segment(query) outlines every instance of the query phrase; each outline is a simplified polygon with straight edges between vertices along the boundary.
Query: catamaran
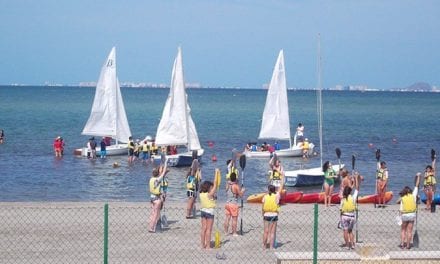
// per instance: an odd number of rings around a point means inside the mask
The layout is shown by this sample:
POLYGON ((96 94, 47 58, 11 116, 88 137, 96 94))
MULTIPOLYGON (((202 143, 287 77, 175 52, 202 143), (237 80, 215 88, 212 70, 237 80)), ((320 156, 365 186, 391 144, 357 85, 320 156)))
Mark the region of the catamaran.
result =
MULTIPOLYGON (((116 70, 116 51, 114 46, 107 59, 102 67, 99 79, 96 88, 94 100, 89 118, 82 132, 82 135, 105 137, 114 139, 115 143, 106 147, 107 155, 120 155, 127 154, 127 143, 131 133, 126 114, 118 80, 116 70)), ((85 147, 75 150, 75 154, 84 156, 88 156, 89 149, 85 147)), ((99 141, 96 150, 98 156, 100 153, 99 141)))
MULTIPOLYGON (((290 131, 290 125, 286 78, 285 74, 284 55, 283 50, 280 50, 273 72, 271 81, 268 89, 264 111, 263 113, 261 127, 258 139, 264 139, 285 140, 289 141, 289 148, 281 149, 274 149, 274 151, 278 157, 294 157, 303 156, 303 149, 301 145, 293 144, 293 146, 290 131)), ((267 158, 271 155, 270 151, 260 151, 251 147, 245 150, 246 156, 250 158, 267 158)), ((310 156, 313 152, 314 145, 310 142, 308 151, 310 156)))
MULTIPOLYGON (((162 147, 173 146, 184 146, 187 148, 181 153, 166 155, 168 166, 191 166, 193 158, 193 153, 197 152, 197 157, 200 163, 204 151, 201 147, 195 125, 191 116, 191 111, 186 94, 183 67, 181 48, 179 46, 177 55, 174 62, 172 73, 170 91, 162 113, 162 117, 158 126, 155 140, 155 144, 162 147)), ((152 157, 156 160, 162 159, 158 154, 152 157)))
MULTIPOLYGON (((319 139, 320 147, 319 145, 320 161, 320 167, 318 167, 307 169, 292 170, 290 171, 285 170, 285 186, 292 187, 320 185, 324 183, 324 173, 322 169, 323 161, 323 132, 322 128, 323 118, 322 90, 321 77, 321 61, 320 46, 320 42, 318 42, 318 77, 317 100, 318 126, 319 139)), ((339 164, 337 165, 332 165, 332 169, 338 172, 340 168, 344 168, 344 164, 339 164)))

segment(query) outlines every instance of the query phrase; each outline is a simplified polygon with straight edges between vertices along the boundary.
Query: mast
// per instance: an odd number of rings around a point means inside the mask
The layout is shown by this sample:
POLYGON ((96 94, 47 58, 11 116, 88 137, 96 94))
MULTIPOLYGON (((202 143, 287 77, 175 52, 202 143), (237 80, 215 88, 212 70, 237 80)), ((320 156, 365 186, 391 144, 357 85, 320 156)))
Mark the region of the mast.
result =
POLYGON ((320 164, 322 168, 323 162, 323 133, 322 126, 323 118, 322 97, 322 92, 321 67, 321 62, 322 60, 321 55, 321 51, 320 34, 318 34, 318 44, 317 73, 318 77, 317 96, 317 102, 318 124, 319 141, 320 147, 320 164))

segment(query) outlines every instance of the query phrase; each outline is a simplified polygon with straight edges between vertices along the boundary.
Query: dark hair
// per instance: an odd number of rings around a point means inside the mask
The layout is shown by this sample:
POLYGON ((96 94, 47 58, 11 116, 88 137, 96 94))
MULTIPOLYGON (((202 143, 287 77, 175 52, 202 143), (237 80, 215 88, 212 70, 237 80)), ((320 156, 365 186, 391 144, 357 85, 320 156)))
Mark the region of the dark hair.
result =
POLYGON ((328 161, 327 161, 323 164, 322 171, 325 172, 328 170, 330 162, 328 161))
POLYGON ((210 181, 204 181, 201 185, 200 189, 200 193, 208 193, 210 189, 213 185, 214 184, 210 181))
POLYGON ((159 168, 154 168, 152 171, 152 176, 154 177, 158 177, 159 175, 159 168))
POLYGON ((405 186, 399 194, 401 197, 402 197, 408 194, 412 193, 412 191, 410 187, 409 186, 405 186))
POLYGON ((276 191, 276 189, 274 185, 268 185, 268 189, 269 195, 274 194, 276 191))
POLYGON ((426 171, 428 169, 433 170, 433 167, 431 165, 427 165, 425 169, 426 171))
POLYGON ((343 192, 343 198, 349 199, 348 198, 348 197, 351 193, 352 192, 352 188, 349 186, 345 186, 343 192))
POLYGON ((384 161, 380 162, 381 167, 382 165, 386 165, 386 163, 387 162, 384 161))
POLYGON ((230 175, 230 181, 235 182, 237 178, 237 176, 235 172, 232 172, 230 175))
POLYGON ((229 158, 226 162, 226 165, 229 165, 232 160, 230 159, 229 158))

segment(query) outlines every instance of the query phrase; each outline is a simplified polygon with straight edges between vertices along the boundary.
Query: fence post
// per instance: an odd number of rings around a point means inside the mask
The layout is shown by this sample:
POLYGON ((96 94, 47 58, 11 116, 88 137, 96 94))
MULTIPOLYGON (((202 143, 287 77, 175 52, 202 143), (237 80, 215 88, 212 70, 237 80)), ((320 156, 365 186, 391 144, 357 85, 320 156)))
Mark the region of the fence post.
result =
POLYGON ((104 264, 108 264, 108 205, 107 202, 104 206, 104 264))
POLYGON ((313 247, 313 263, 316 264, 317 264, 318 245, 318 205, 316 202, 314 205, 314 228, 313 247))

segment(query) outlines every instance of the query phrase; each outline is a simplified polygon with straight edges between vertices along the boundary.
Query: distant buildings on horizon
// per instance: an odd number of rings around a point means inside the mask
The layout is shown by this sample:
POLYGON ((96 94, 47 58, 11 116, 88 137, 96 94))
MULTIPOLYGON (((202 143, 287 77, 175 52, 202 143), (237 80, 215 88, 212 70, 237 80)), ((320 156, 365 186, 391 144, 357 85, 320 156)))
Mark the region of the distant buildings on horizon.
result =
MULTIPOLYGON (((333 87, 327 88, 323 88, 323 90, 340 91, 359 91, 363 92, 374 91, 386 91, 409 92, 440 92, 440 86, 431 86, 429 83, 419 82, 414 84, 407 87, 401 88, 394 88, 384 89, 372 88, 366 85, 337 85, 333 87)), ((164 89, 168 89, 170 86, 167 84, 147 83, 143 82, 139 83, 131 82, 120 82, 121 87, 136 88, 145 88, 164 89)), ((16 83, 8 85, 13 86, 37 86, 60 87, 64 86, 79 87, 96 87, 97 82, 81 82, 76 85, 69 85, 53 83, 49 82, 46 82, 42 85, 38 85, 18 84, 16 83)), ((199 83, 186 83, 186 88, 193 88, 197 89, 208 88, 233 89, 252 89, 252 87, 214 87, 204 86, 199 83)), ((288 90, 316 90, 316 88, 307 88, 289 87, 288 90)), ((264 84, 261 89, 268 89, 268 84, 264 84)))

